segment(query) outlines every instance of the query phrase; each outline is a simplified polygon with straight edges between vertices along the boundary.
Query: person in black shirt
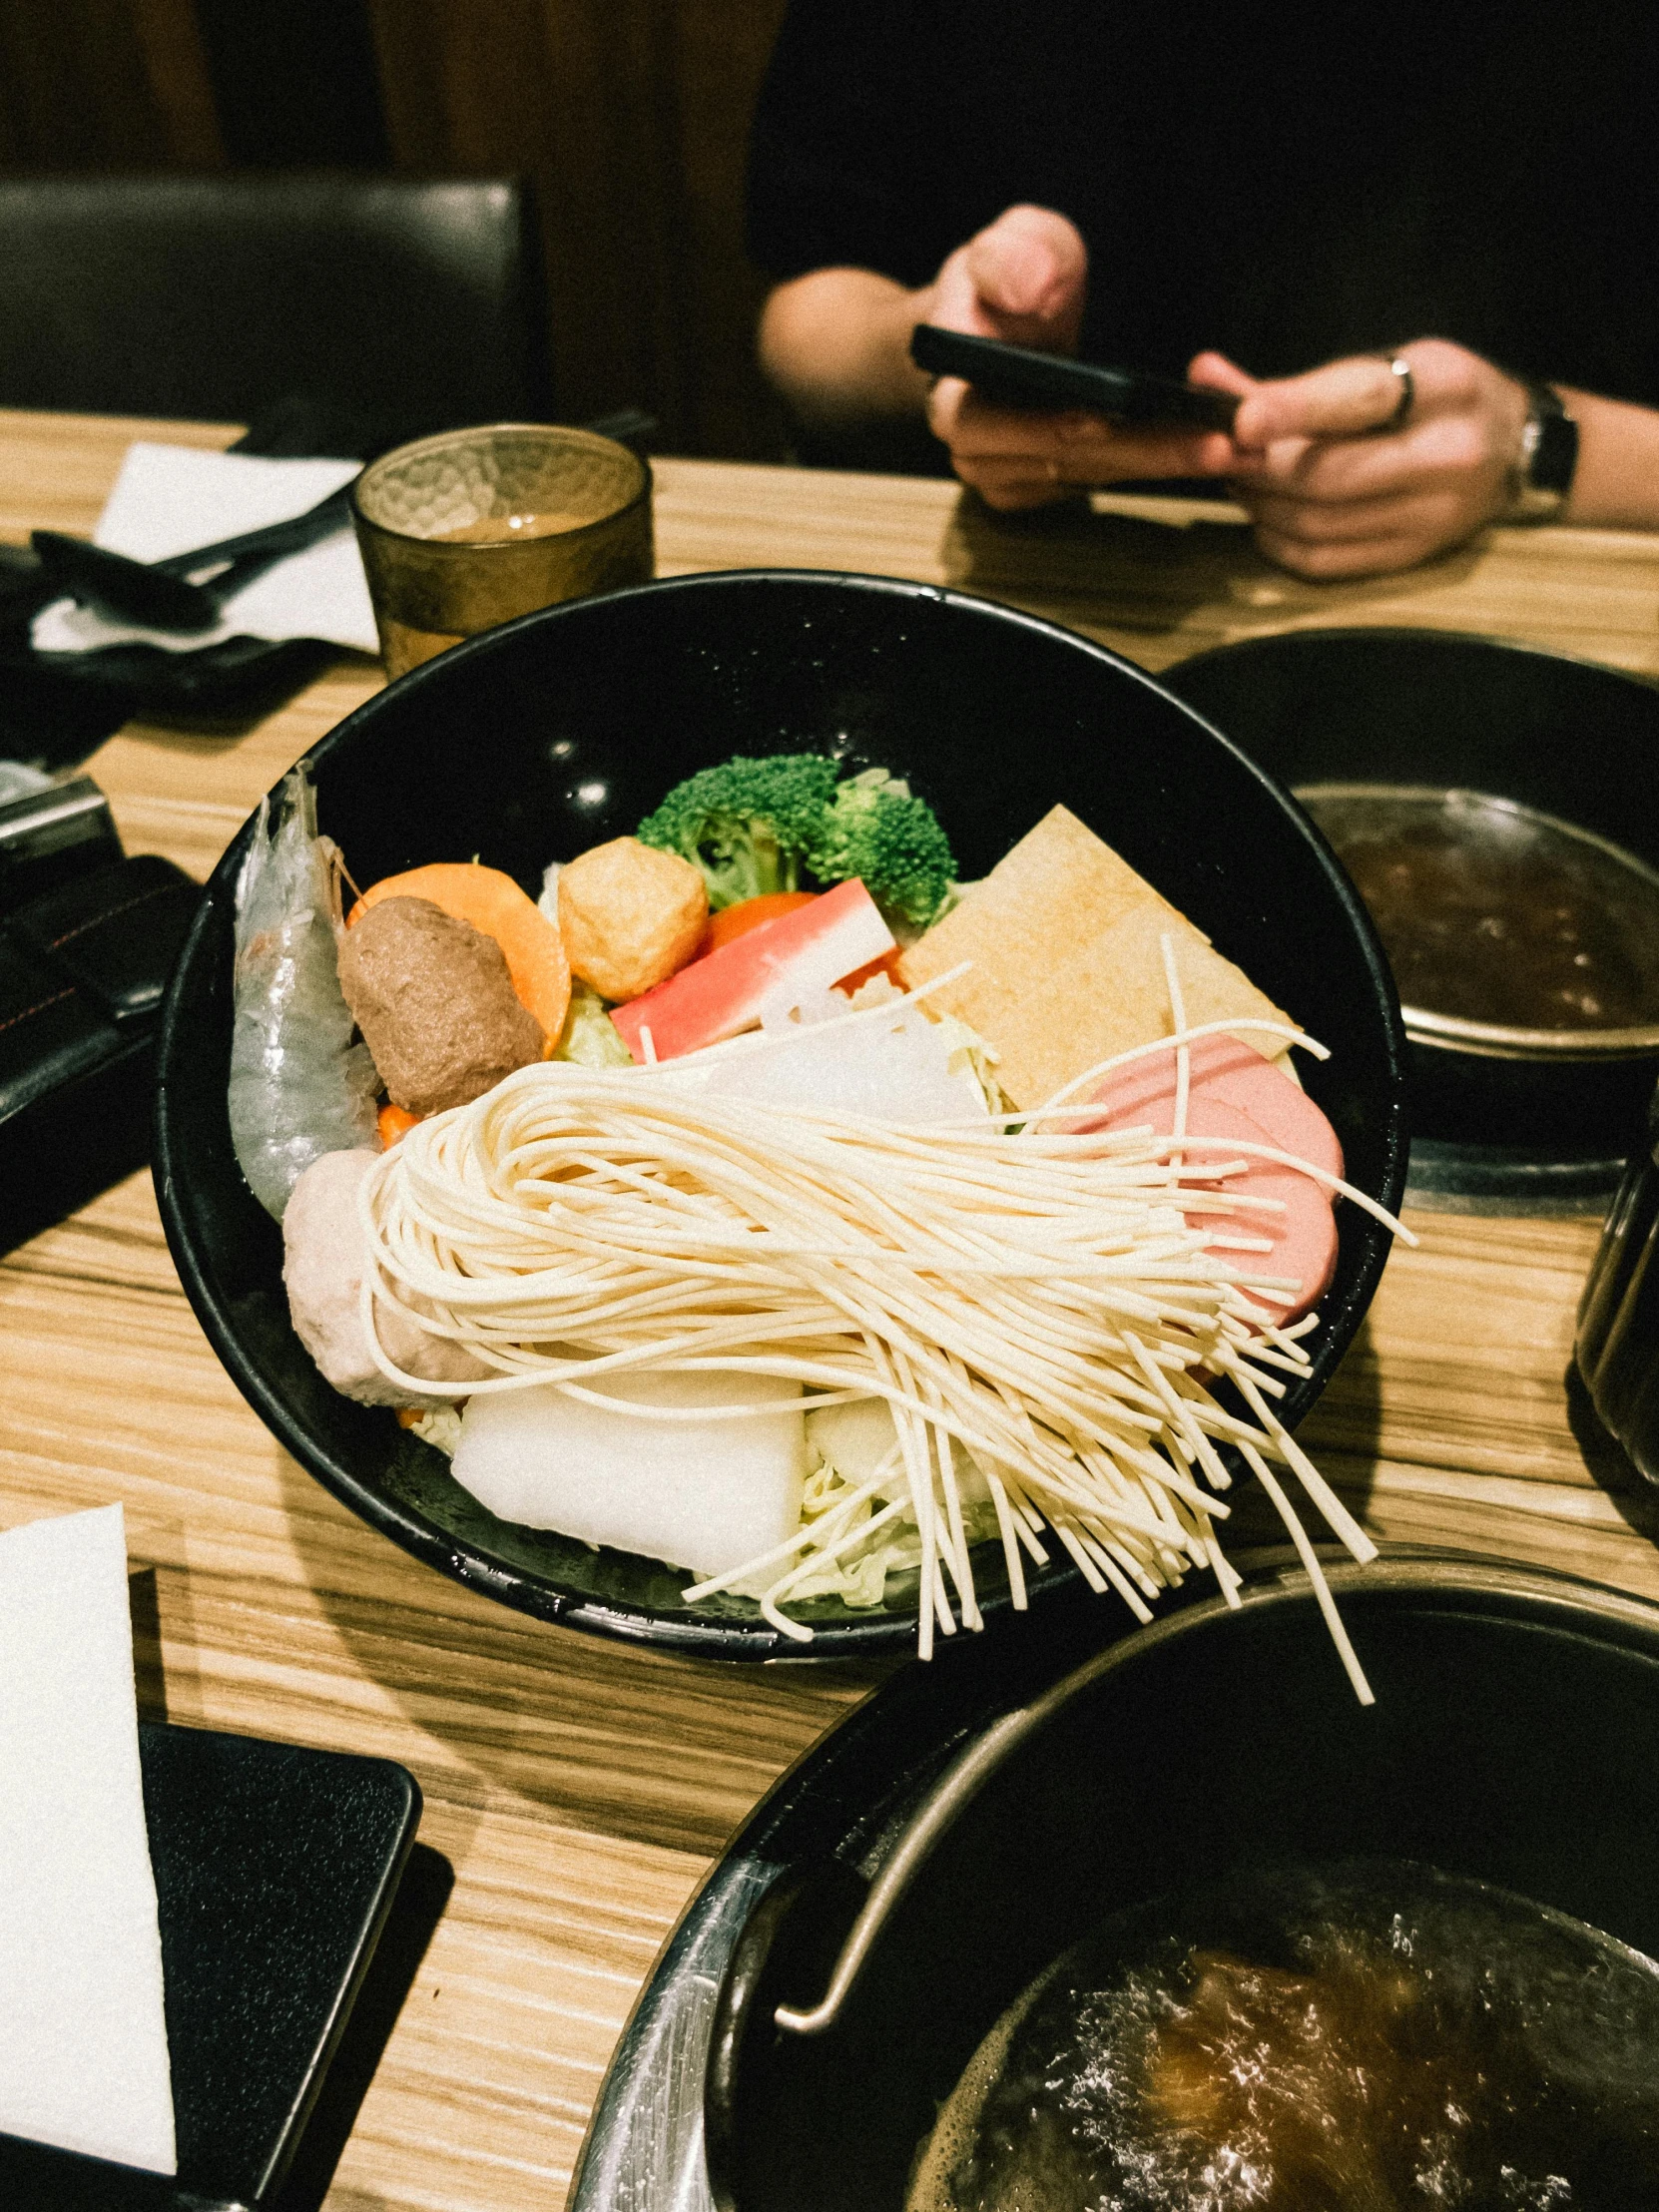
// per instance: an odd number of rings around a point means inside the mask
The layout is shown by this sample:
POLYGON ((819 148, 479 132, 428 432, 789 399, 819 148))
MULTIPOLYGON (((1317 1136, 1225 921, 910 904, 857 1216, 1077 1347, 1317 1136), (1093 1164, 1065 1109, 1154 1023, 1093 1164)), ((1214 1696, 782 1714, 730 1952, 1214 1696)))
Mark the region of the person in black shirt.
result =
POLYGON ((1504 516, 1554 513, 1573 522, 1659 528, 1659 165, 1653 153, 1659 13, 1644 0, 1516 0, 1502 13, 1409 0, 1308 12, 1111 0, 793 0, 755 118, 749 195, 750 250, 777 280, 761 319, 761 361, 807 431, 849 453, 925 420, 960 475, 1000 508, 1039 504, 1084 485, 1191 476, 1226 478, 1270 556, 1310 577, 1357 575, 1410 566, 1504 516), (990 407, 954 378, 930 387, 906 355, 917 319, 1176 375, 1244 395, 1234 433, 1128 430, 1088 414, 1037 415, 990 407))

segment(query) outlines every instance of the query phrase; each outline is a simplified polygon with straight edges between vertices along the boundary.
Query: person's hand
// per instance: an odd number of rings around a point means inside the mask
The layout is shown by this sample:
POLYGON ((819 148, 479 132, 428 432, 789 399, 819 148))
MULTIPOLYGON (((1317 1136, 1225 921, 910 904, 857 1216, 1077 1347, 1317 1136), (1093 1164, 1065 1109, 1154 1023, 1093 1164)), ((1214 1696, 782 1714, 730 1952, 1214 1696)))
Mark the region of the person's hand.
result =
POLYGON ((1258 544, 1272 560, 1300 575, 1322 581, 1405 569, 1467 539, 1506 508, 1529 405, 1524 387, 1477 355, 1447 340, 1423 339, 1397 349, 1411 371, 1415 391, 1405 419, 1394 423, 1400 388, 1385 358, 1345 358, 1294 378, 1259 383, 1218 353, 1200 354, 1189 367, 1189 380, 1242 395, 1233 435, 1232 492, 1253 516, 1258 544))
MULTIPOLYGON (((992 406, 960 378, 944 377, 933 386, 928 404, 928 425, 948 447, 957 474, 997 509, 1032 507, 1068 496, 1076 488, 1134 479, 1223 473, 1237 458, 1230 440, 1219 432, 1127 429, 1087 411, 1039 412, 992 406)), ((924 304, 923 318, 952 329, 1065 354, 1076 350, 1087 286, 1087 249, 1075 226, 1052 210, 1016 205, 946 260, 924 304)))

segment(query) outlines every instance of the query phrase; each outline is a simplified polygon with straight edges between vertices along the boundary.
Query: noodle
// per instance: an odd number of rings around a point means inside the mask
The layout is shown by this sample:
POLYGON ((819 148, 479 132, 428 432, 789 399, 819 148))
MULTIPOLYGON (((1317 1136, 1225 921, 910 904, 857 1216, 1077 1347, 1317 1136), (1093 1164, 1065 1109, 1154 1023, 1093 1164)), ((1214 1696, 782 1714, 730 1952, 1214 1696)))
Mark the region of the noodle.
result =
MULTIPOLYGON (((1272 1320, 1295 1286, 1249 1269, 1251 1239, 1212 1240, 1188 1218, 1241 1201, 1183 1183, 1243 1171, 1243 1159, 1184 1165, 1193 1137, 1027 1125, 912 1126, 690 1089, 667 1069, 604 1069, 551 1060, 519 1070, 471 1105, 422 1121, 364 1177, 361 1202, 373 1265, 363 1289, 363 1318, 378 1367, 400 1382, 374 1323, 382 1303, 465 1348, 494 1373, 485 1382, 414 1385, 428 1398, 548 1384, 603 1404, 605 1378, 645 1372, 719 1372, 733 1377, 732 1400, 714 1418, 777 1412, 744 1399, 745 1374, 799 1381, 805 1408, 867 1396, 885 1400, 896 1425, 887 1495, 907 1493, 919 1541, 918 1646, 980 1620, 951 1443, 962 1445, 986 1476, 1015 1606, 1026 1600, 1020 1547, 1041 1561, 1044 1522, 1095 1589, 1114 1588, 1134 1612, 1192 1568, 1213 1570, 1231 1601, 1238 1587, 1213 1531, 1229 1512, 1217 1442, 1239 1443, 1284 1517, 1329 1609, 1317 1560, 1268 1461, 1286 1467, 1356 1558, 1374 1549, 1268 1407, 1280 1372, 1307 1373, 1302 1333, 1272 1320), (1213 1400, 1199 1372, 1234 1376, 1256 1424, 1213 1400)), ((834 1504, 800 1542, 687 1591, 690 1602, 774 1569, 763 1612, 792 1637, 812 1634, 778 1609, 794 1584, 859 1541, 892 1510, 872 1482, 834 1504)), ((711 1411, 628 1404, 631 1417, 708 1420, 711 1411)), ((1370 1699, 1356 1659, 1328 1609, 1356 1690, 1370 1699)))

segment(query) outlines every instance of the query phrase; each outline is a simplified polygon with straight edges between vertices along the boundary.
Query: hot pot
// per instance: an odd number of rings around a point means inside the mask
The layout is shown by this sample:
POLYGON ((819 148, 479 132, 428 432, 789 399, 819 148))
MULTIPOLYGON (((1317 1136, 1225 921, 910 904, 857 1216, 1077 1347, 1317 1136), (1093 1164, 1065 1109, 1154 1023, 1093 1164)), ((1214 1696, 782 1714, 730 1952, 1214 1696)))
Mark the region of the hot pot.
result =
MULTIPOLYGON (((1293 790, 1362 784, 1463 790, 1513 802, 1610 841, 1659 870, 1659 686, 1624 672, 1499 640, 1426 630, 1319 628, 1255 639, 1203 654, 1165 673, 1163 681, 1293 790)), ((1554 1164, 1601 1162, 1600 1173, 1576 1178, 1584 1190, 1610 1191, 1659 1075, 1659 1008, 1646 1028, 1553 1036, 1449 1019, 1407 1005, 1413 1139, 1522 1151, 1554 1164)))
POLYGON ((793 1868, 752 1909, 719 1993, 706 2086, 706 2134, 714 2199, 724 2212, 899 2212, 914 2153, 969 2056, 1009 2003, 1048 1963, 1109 1913, 1236 1868, 1371 1856, 1415 1860, 1504 1887, 1575 1916, 1652 1955, 1659 1945, 1659 1607, 1562 1576, 1497 1562, 1408 1552, 1330 1576, 1378 1699, 1370 1709, 1355 1703, 1303 1574, 1275 1568, 1251 1582, 1239 1613, 1205 1600, 1129 1636, 969 1737, 940 1776, 859 1861, 793 1868))

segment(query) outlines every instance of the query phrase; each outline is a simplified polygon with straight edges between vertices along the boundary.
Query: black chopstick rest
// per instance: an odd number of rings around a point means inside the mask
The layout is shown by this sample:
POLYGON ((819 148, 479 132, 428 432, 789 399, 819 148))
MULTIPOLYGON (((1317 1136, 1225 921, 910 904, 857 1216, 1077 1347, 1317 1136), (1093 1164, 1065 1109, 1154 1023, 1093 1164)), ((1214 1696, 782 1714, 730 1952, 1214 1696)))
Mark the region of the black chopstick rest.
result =
POLYGON ((160 854, 130 857, 92 878, 75 881, 33 902, 8 925, 13 939, 69 977, 118 1025, 157 1016, 169 976, 186 937, 200 896, 200 886, 160 854))

